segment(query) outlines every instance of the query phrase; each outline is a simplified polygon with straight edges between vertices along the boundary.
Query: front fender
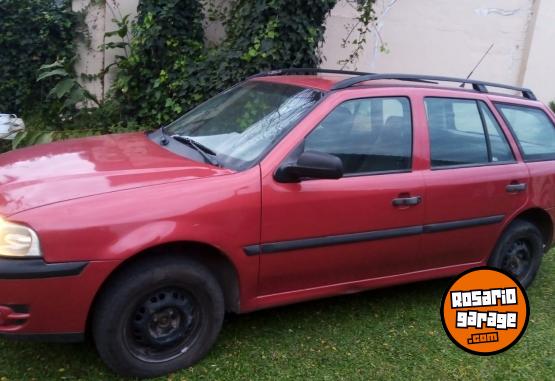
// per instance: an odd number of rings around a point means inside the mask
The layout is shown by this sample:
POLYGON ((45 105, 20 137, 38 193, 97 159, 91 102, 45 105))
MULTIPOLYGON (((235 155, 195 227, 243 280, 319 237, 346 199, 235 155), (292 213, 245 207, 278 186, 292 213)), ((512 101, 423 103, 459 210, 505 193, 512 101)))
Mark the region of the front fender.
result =
POLYGON ((194 180, 176 182, 80 198, 29 210, 12 216, 10 220, 27 224, 38 232, 45 260, 49 262, 125 260, 147 248, 170 242, 183 241, 197 241, 214 246, 228 255, 233 262, 240 262, 245 258, 242 247, 258 243, 260 236, 260 174, 258 166, 243 172, 194 180))

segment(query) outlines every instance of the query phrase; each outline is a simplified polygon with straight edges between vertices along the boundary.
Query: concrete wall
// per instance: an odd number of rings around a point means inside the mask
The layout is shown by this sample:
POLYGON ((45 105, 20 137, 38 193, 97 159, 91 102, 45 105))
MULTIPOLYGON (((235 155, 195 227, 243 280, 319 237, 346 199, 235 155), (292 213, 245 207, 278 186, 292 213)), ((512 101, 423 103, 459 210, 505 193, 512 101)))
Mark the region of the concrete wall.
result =
MULTIPOLYGON (((495 43, 494 49, 476 73, 477 77, 485 74, 492 80, 514 82, 517 78, 522 57, 521 51, 525 36, 527 15, 530 4, 529 0, 503 0, 491 1, 475 0, 455 1, 421 0, 417 1, 397 0, 380 0, 376 8, 378 19, 369 48, 365 50, 357 68, 364 71, 405 72, 466 76, 491 44, 495 43), (377 36, 376 29, 390 52, 380 52, 380 42, 377 36)), ((331 41, 340 37, 333 31, 339 27, 335 25, 328 30, 324 54, 328 57, 346 56, 343 52, 337 51, 338 44, 331 41)), ((347 6, 333 11, 331 19, 339 18, 341 24, 349 15, 345 13, 353 8, 347 6)), ((329 66, 337 66, 333 61, 327 60, 329 66)))
POLYGON ((537 11, 529 22, 531 27, 527 61, 522 66, 522 75, 521 83, 531 88, 535 91, 539 98, 546 102, 555 100, 555 74, 553 69, 555 64, 555 1, 551 0, 536 0, 536 5, 537 11))
MULTIPOLYGON (((372 36, 358 63, 347 67, 364 71, 416 73, 466 77, 493 43, 493 48, 473 75, 473 78, 532 87, 544 101, 555 100, 555 75, 548 75, 547 69, 555 57, 555 49, 548 44, 555 36, 555 1, 541 0, 378 0, 376 7, 377 23, 372 26, 372 36), (380 48, 384 42, 388 48, 383 53, 380 48)), ((351 22, 356 13, 348 1, 342 0, 332 12, 327 22, 326 42, 323 48, 324 55, 327 59, 323 66, 327 68, 338 68, 337 57, 347 57, 351 47, 342 49, 340 45, 347 32, 340 26, 351 22)))
MULTIPOLYGON (((90 0, 73 0, 72 6, 73 10, 78 11, 86 10, 86 16, 85 20, 87 28, 86 32, 87 36, 86 40, 79 43, 78 50, 79 59, 76 65, 76 71, 79 73, 94 75, 100 73, 105 66, 105 54, 99 47, 103 44, 106 27, 105 23, 106 15, 105 9, 107 5, 91 5, 90 0)), ((84 82, 84 86, 101 100, 104 92, 104 83, 98 80, 84 82)), ((107 3, 112 0, 106 0, 107 3)))
MULTIPOLYGON (((555 99, 555 75, 548 70, 555 61, 555 49, 552 43, 555 39, 555 0, 377 0, 375 9, 378 21, 371 26, 370 38, 357 63, 344 66, 345 68, 379 72, 397 72, 459 76, 466 77, 489 47, 493 43, 493 49, 474 74, 473 78, 531 87, 545 103, 555 99), (385 52, 380 48, 385 45, 385 52)), ((111 19, 127 14, 136 14, 137 0, 106 0, 106 5, 89 8, 87 19, 91 36, 91 45, 81 47, 81 60, 77 69, 89 73, 94 73, 114 61, 114 51, 104 54, 96 48, 102 43, 104 31, 117 29, 111 19)), ((340 0, 326 21, 327 28, 322 52, 325 59, 322 68, 342 68, 338 61, 347 58, 354 47, 341 47, 342 42, 355 22, 356 10, 353 0, 340 0)), ((98 95, 104 94, 109 87, 113 76, 108 76, 103 84, 98 81, 86 85, 98 95)), ((207 39, 214 40, 221 38, 223 31, 222 26, 206 23, 207 39)), ((90 0, 74 0, 74 9, 80 9, 90 0)))

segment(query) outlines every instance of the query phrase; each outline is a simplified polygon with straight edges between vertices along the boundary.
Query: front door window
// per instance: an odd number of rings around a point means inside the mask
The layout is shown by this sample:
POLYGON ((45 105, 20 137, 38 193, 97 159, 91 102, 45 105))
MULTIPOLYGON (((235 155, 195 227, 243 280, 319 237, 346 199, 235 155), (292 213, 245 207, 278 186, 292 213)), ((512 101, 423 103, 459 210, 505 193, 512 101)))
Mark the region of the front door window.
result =
POLYGON ((342 159, 345 176, 385 172, 411 171, 412 137, 412 127, 410 105, 408 98, 398 97, 391 98, 372 98, 351 100, 343 103, 334 109, 306 138, 304 146, 304 151, 317 151, 332 154, 342 159))

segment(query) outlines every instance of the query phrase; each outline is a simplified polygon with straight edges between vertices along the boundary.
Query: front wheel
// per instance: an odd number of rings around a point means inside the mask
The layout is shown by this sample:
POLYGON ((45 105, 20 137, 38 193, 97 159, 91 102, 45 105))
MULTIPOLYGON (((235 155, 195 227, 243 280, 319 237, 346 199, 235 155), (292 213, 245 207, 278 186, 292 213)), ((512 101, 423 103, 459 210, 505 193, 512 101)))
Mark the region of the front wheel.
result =
POLYGON ((521 284, 525 288, 531 284, 539 268, 543 254, 543 237, 537 226, 525 220, 516 220, 508 227, 499 240, 493 253, 488 263, 490 266, 504 270, 514 276, 521 284))
POLYGON ((93 336, 100 356, 111 369, 123 376, 143 378, 160 376, 192 365, 204 357, 215 342, 222 324, 224 313, 224 301, 222 292, 216 279, 205 267, 193 261, 166 257, 158 259, 143 261, 132 264, 120 273, 111 281, 103 292, 97 305, 93 320, 93 336))

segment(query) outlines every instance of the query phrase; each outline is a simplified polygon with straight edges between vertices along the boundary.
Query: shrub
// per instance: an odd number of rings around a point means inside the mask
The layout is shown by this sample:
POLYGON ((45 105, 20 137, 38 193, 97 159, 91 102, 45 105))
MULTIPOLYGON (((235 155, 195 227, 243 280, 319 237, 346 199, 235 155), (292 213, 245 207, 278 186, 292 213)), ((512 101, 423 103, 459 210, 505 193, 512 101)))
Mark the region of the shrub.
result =
POLYGON ((326 16, 337 2, 335 0, 236 0, 226 21, 227 29, 227 37, 218 55, 222 59, 217 79, 225 81, 229 84, 243 79, 247 76, 263 70, 288 67, 316 67, 321 61, 318 51, 319 44, 323 41, 325 27, 324 22, 326 16))
POLYGON ((317 49, 323 38, 325 18, 337 0, 234 0, 229 5, 229 12, 225 17, 226 37, 222 43, 214 47, 205 47, 201 22, 202 18, 202 7, 198 0, 177 1, 142 0, 139 7, 139 17, 133 28, 133 39, 130 46, 130 56, 118 63, 118 71, 114 88, 114 95, 123 106, 122 111, 127 121, 134 120, 141 124, 156 126, 169 122, 179 114, 227 87, 259 71, 283 67, 314 67, 321 62, 317 49))
POLYGON ((52 62, 59 58, 70 59, 75 56, 75 38, 77 34, 79 16, 71 10, 71 0, 1 0, 0 7, 0 112, 19 114, 39 104, 45 97, 52 85, 48 81, 40 85, 36 83, 37 71, 42 64, 52 62))
MULTIPOLYGON (((223 9, 220 0, 140 0, 137 20, 130 24, 127 16, 117 21, 118 30, 106 33, 109 42, 103 45, 103 49, 124 48, 125 55, 119 55, 115 64, 116 78, 107 100, 93 102, 101 106, 95 109, 74 107, 82 104, 82 100, 91 99, 76 80, 77 74, 70 71, 75 49, 74 37, 79 34, 77 26, 78 16, 69 9, 70 0, 0 0, 0 14, 9 16, 0 25, 0 51, 8 52, 8 56, 0 56, 0 64, 8 65, 12 74, 0 74, 0 111, 20 113, 23 109, 28 131, 14 142, 14 147, 68 137, 127 130, 150 129, 166 124, 180 114, 220 91, 260 71, 286 67, 317 67, 321 62, 318 49, 323 40, 326 17, 337 0, 230 0, 223 9), (227 34, 223 41, 215 46, 205 44, 202 23, 204 19, 203 5, 209 4, 208 13, 223 19, 227 34), (50 64, 43 67, 42 76, 48 77, 37 85, 35 81, 40 64, 50 64), (131 43, 126 39, 129 29, 132 35, 131 43), (31 65, 27 61, 27 55, 31 55, 31 65), (23 35, 23 50, 19 45, 23 35), (122 41, 114 41, 112 37, 119 37, 122 41), (4 94, 17 93, 16 97, 4 94)), ((356 0, 360 16, 353 28, 361 36, 344 40, 356 48, 347 61, 356 60, 370 30, 368 26, 374 19, 373 7, 374 0, 356 0)), ((90 77, 106 75, 106 70, 90 77)))
POLYGON ((132 40, 129 47, 129 56, 121 58, 117 66, 117 75, 113 90, 114 96, 122 106, 122 113, 127 120, 137 120, 158 125, 166 123, 177 114, 183 112, 180 103, 176 101, 179 89, 190 79, 189 69, 203 52, 202 6, 198 0, 142 0, 139 4, 137 21, 132 24, 132 40))

